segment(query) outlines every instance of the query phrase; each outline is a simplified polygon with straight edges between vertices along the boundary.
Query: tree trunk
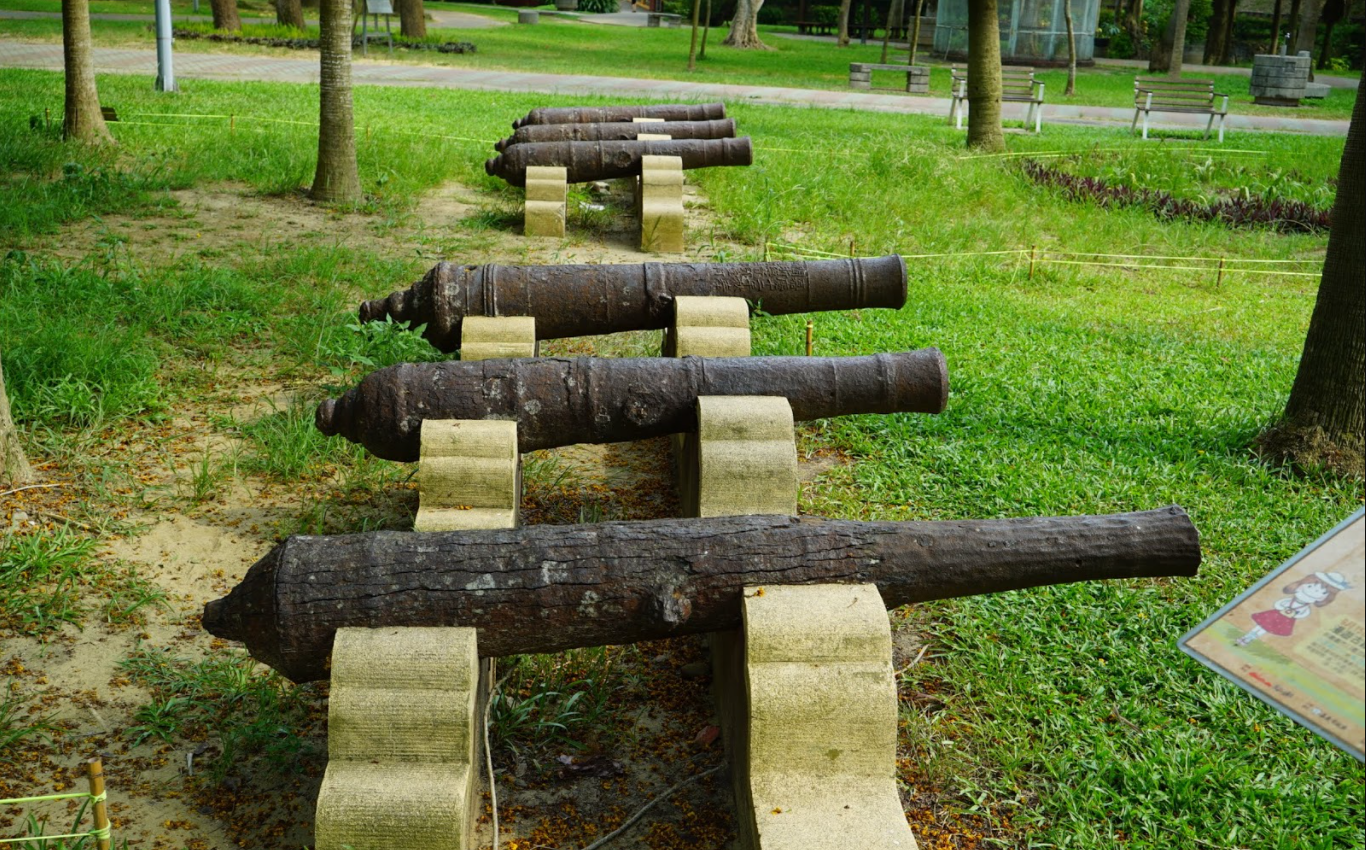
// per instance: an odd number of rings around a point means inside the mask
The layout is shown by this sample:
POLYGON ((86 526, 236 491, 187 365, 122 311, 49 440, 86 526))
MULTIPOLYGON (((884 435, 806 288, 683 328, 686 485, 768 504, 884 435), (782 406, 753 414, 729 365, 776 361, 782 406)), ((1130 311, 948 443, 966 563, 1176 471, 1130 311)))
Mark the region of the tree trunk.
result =
POLYGON ((723 40, 723 44, 742 49, 771 49, 761 41, 757 33, 757 15, 765 0, 738 0, 734 17, 727 37, 723 40))
POLYGON ((219 30, 237 32, 241 30, 241 24, 237 6, 237 0, 210 0, 214 29, 219 30))
POLYGON ((1212 65, 1217 63, 1222 52, 1225 31, 1224 24, 1225 16, 1232 16, 1234 3, 1229 0, 1213 0, 1211 13, 1202 60, 1205 65, 1212 65))
POLYGON ((426 39, 427 31, 424 4, 423 0, 399 0, 398 5, 400 16, 401 35, 406 38, 417 40, 426 39))
POLYGON ((1140 56, 1144 31, 1142 16, 1144 0, 1132 0, 1128 9, 1128 13, 1125 19, 1125 27, 1130 37, 1136 56, 1140 56))
POLYGON ((310 193, 313 199, 326 202, 350 203, 359 200, 362 196, 358 173, 353 120, 351 72, 352 40, 351 36, 352 8, 350 0, 322 0, 320 11, 321 17, 319 150, 315 177, 310 193))
POLYGON ((968 91, 969 117, 967 143, 969 147, 985 152, 998 152, 1006 149, 1001 124, 1001 79, 1000 34, 997 0, 968 0, 969 21, 968 91))
POLYGON ((0 361, 0 486, 17 486, 29 483, 33 480, 33 472, 19 442, 17 429, 12 419, 4 382, 3 365, 0 361))
POLYGON ((1316 40, 1318 22, 1323 4, 1314 0, 1308 0, 1301 4, 1301 13, 1297 20, 1296 34, 1292 43, 1292 53, 1308 50, 1312 53, 1316 40))
MULTIPOLYGON (((1172 48, 1175 40, 1177 21, 1176 8, 1174 7, 1165 23, 1160 37, 1151 49, 1148 69, 1150 73, 1168 73, 1171 68, 1172 48)), ((1176 0, 1178 5, 1182 0, 1176 0)))
POLYGON ((914 65, 916 59, 920 29, 921 16, 925 0, 917 0, 915 11, 915 18, 909 38, 909 48, 908 65, 914 65))
POLYGON ((1229 0, 1229 11, 1220 34, 1220 49, 1215 59, 1215 64, 1222 65, 1231 64, 1234 38, 1234 29, 1238 0, 1229 0))
POLYGON ((1324 269, 1302 356, 1281 424, 1261 439, 1264 449, 1305 466, 1331 465, 1344 473, 1360 476, 1363 470, 1364 408, 1366 361, 1366 114, 1366 99, 1358 88, 1342 160, 1324 269))
POLYGON ((849 43, 849 19, 852 0, 841 0, 838 16, 837 43, 837 47, 847 47, 849 43))
POLYGON ((1283 0, 1275 0, 1273 11, 1271 30, 1271 43, 1268 51, 1271 55, 1279 53, 1280 46, 1282 42, 1280 31, 1282 19, 1282 4, 1283 0))
POLYGON ((889 44, 893 30, 900 22, 904 14, 904 0, 890 0, 880 61, 885 65, 888 56, 889 44))
POLYGON ((706 56, 706 50, 712 13, 711 0, 706 0, 704 15, 705 19, 703 27, 701 44, 699 48, 698 57, 699 60, 704 60, 706 56))
POLYGON ((1326 27, 1323 38, 1321 51, 1317 64, 1318 69, 1326 71, 1329 67, 1329 62, 1332 57, 1332 38, 1335 25, 1345 17, 1349 3, 1344 0, 1326 0, 1322 12, 1321 21, 1326 27))
POLYGON ((692 11, 692 24, 690 46, 688 58, 687 69, 690 72, 695 71, 698 39, 699 19, 701 4, 701 0, 693 0, 692 11))
POLYGON ((1303 3, 1302 0, 1292 0, 1287 19, 1283 25, 1289 32, 1289 40, 1287 50, 1288 55, 1294 55, 1297 49, 1298 37, 1303 3))
POLYGON ((106 126, 100 107, 93 67, 91 38, 87 0, 62 0, 65 99, 63 131, 65 138, 92 143, 112 143, 113 139, 106 126))
POLYGON ((1167 72, 1169 79, 1178 80, 1181 76, 1184 53, 1186 32, 1191 0, 1177 0, 1173 15, 1174 22, 1171 55, 1167 72))
POLYGON ((1068 44, 1068 75, 1064 93, 1065 98, 1075 95, 1076 67, 1076 43, 1071 4, 1071 0, 1063 0, 1064 17, 1068 44))
POLYGON ((298 29, 305 29, 305 23, 300 0, 276 0, 277 21, 279 25, 292 27, 298 29))
POLYGON ((865 522, 767 516, 527 527, 504 530, 431 533, 391 532, 290 538, 258 561, 230 594, 205 606, 202 626, 218 637, 244 641, 253 656, 298 682, 324 678, 335 632, 340 627, 464 626, 478 628, 478 653, 486 657, 628 643, 738 627, 744 589, 769 585, 832 583, 876 583, 887 606, 1087 580, 1196 574, 1200 561, 1199 535, 1181 507, 1106 516, 935 522, 865 522))

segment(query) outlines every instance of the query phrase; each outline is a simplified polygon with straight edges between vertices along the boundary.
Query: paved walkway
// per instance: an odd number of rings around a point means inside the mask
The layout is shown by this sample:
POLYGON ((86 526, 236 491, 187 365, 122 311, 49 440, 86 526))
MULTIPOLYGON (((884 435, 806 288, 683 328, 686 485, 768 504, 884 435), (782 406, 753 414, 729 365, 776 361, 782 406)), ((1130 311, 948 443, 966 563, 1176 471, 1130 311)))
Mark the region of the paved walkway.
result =
MULTIPOLYGON (((693 101, 710 100, 807 107, 935 115, 948 119, 949 100, 900 94, 735 85, 618 77, 526 73, 385 62, 358 58, 353 62, 353 82, 358 85, 421 86, 460 89, 693 101)), ((251 80, 305 83, 318 83, 319 63, 315 53, 298 53, 296 58, 175 52, 175 73, 180 79, 251 80)), ((1229 115, 1227 129, 1306 133, 1346 137, 1348 121, 1270 116, 1229 115)), ((62 71, 62 45, 29 43, 0 39, 0 66, 62 71)), ((1091 106, 1046 104, 1043 122, 1103 126, 1129 125, 1134 110, 1091 106)), ((155 50, 94 48, 94 62, 97 72, 156 76, 155 50)), ((1163 115, 1163 126, 1205 126, 1200 116, 1163 115)), ((1010 119, 1015 113, 1008 105, 1005 116, 1010 119)))

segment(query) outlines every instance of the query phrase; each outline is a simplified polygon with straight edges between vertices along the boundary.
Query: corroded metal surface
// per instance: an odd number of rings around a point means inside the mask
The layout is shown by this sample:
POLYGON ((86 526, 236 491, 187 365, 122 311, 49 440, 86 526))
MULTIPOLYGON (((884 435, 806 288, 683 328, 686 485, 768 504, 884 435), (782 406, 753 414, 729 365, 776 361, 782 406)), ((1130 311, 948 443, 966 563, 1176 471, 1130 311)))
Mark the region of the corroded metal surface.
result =
POLYGON ((516 144, 484 163, 488 175, 500 177, 515 186, 525 186, 527 166, 562 166, 566 168, 568 183, 578 183, 639 175, 641 168, 641 156, 680 156, 684 170, 707 167, 750 165, 754 156, 749 136, 730 139, 690 139, 659 141, 637 141, 555 142, 516 144))
POLYGON ((738 627, 745 587, 817 583, 876 583, 886 606, 1078 581, 1196 574, 1201 558, 1198 533, 1183 509, 1174 506, 1159 510, 1102 516, 923 522, 866 522, 756 516, 432 533, 390 532, 289 538, 256 563, 230 595, 207 604, 202 625, 217 637, 244 641, 253 656, 297 682, 325 678, 334 635, 340 627, 461 626, 477 628, 481 656, 553 652, 575 647, 621 644, 738 627))
POLYGON ((632 122, 557 124, 534 124, 520 127, 510 136, 496 142, 495 150, 502 151, 515 144, 573 141, 618 141, 635 140, 640 133, 665 134, 674 139, 718 139, 735 137, 736 127, 733 119, 718 119, 709 121, 674 121, 644 124, 632 122))
POLYGON ((702 104, 631 105, 603 107, 566 107, 556 108, 544 107, 531 110, 526 116, 511 123, 514 129, 533 124, 617 122, 630 121, 636 117, 661 118, 667 121, 700 121, 725 118, 725 107, 723 102, 702 104))
POLYGON ((696 430, 696 397, 703 395, 781 395, 790 401, 796 421, 862 413, 941 412, 947 400, 948 380, 944 357, 936 348, 907 352, 856 357, 630 358, 546 358, 403 364, 373 372, 339 398, 326 400, 319 407, 314 421, 322 434, 342 436, 386 460, 413 462, 419 459, 421 423, 427 419, 516 420, 520 452, 573 444, 621 442, 696 430))
POLYGON ((535 316, 537 339, 547 339, 664 328, 671 322, 675 296, 739 296, 771 315, 864 308, 900 308, 906 302, 907 270, 899 255, 878 258, 790 262, 722 263, 650 263, 623 265, 469 266, 441 262, 408 289, 360 305, 361 322, 392 320, 426 326, 422 335, 441 351, 455 351, 460 347, 462 321, 467 316, 535 316))

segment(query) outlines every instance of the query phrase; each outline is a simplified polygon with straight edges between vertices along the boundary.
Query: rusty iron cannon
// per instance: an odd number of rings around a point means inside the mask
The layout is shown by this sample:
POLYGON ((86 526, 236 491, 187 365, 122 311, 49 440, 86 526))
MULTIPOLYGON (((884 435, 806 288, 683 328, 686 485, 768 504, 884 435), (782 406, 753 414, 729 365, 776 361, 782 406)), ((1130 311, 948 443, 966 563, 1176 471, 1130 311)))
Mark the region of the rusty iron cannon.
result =
POLYGON ((461 626, 477 628, 480 655, 498 656, 627 643, 738 627, 744 587, 784 584, 875 583, 887 606, 1089 580, 1196 574, 1201 558, 1198 533, 1183 509, 1174 506, 1154 511, 1097 516, 925 522, 857 522, 771 516, 750 516, 436 533, 392 532, 289 538, 256 563, 228 596, 207 603, 201 623, 214 636, 245 642, 252 655, 297 682, 326 678, 335 630, 344 627, 461 626))
POLYGON ((501 152, 516 144, 570 141, 620 141, 635 140, 640 133, 656 133, 669 135, 674 139, 718 139, 735 137, 736 129, 734 120, 729 118, 706 121, 673 121, 654 123, 615 122, 580 124, 535 124, 522 126, 511 135, 495 143, 495 149, 501 152))
POLYGON ((696 430, 696 397, 707 395, 762 395, 787 397, 797 421, 860 413, 941 412, 947 400, 948 380, 944 357, 936 348, 908 352, 852 357, 632 358, 540 358, 401 364, 373 372, 339 398, 326 400, 316 409, 315 424, 324 435, 340 435, 384 459, 408 462, 419 460, 421 425, 425 419, 516 420, 521 452, 573 444, 621 442, 696 430))
POLYGON ((632 105, 601 107, 545 107, 533 109, 522 118, 511 123, 514 130, 524 126, 538 124, 628 122, 635 118, 659 118, 668 121, 701 121, 726 118, 724 102, 702 104, 678 104, 632 105))
POLYGON ((752 164, 753 152, 750 137, 719 139, 687 139, 660 141, 570 141, 516 144, 485 162, 486 173, 503 179, 513 186, 525 186, 526 169, 531 166, 564 166, 568 183, 579 183, 638 175, 641 169, 641 156, 652 155, 681 157, 683 170, 719 166, 746 166, 752 164))
POLYGON ((865 308, 899 308, 905 304, 907 281, 906 265, 898 255, 877 258, 787 262, 721 263, 650 263, 623 265, 472 266, 440 263, 409 288, 362 304, 359 310, 361 322, 390 320, 425 326, 423 336, 441 351, 458 351, 465 316, 535 316, 537 338, 546 339, 665 328, 672 319, 675 296, 740 296, 770 315, 865 308))

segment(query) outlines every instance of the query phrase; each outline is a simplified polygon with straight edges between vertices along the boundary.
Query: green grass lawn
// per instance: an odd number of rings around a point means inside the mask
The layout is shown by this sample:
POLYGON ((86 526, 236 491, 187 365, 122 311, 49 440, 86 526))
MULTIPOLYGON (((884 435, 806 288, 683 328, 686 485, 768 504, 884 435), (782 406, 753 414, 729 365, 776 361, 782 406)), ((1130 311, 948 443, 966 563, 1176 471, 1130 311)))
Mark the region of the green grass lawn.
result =
MULTIPOLYGON (((1065 155, 1079 172, 1132 174, 1135 181, 1190 195, 1268 186, 1290 168, 1302 186, 1324 186, 1337 174, 1342 139, 1230 132, 1227 144, 1132 142, 1122 130, 1050 127, 1045 137, 1008 135, 1012 157, 967 156, 962 137, 939 118, 736 105, 729 110, 756 143, 753 167, 690 172, 714 210, 716 234, 689 233, 689 240, 740 243, 717 258, 756 259, 771 251, 909 255, 910 295, 904 310, 815 315, 817 354, 846 355, 939 346, 949 362, 952 393, 945 414, 847 417, 803 427, 802 450, 836 449, 852 461, 828 471, 801 505, 809 513, 860 519, 972 518, 1117 512, 1183 504, 1200 530, 1205 559, 1199 578, 1074 585, 922 605, 904 613, 931 648, 903 677, 901 781, 909 794, 941 793, 947 811, 1008 823, 1000 846, 1051 848, 1362 848, 1363 765, 1201 668, 1174 647, 1181 634, 1363 503, 1363 480, 1267 468, 1248 446, 1282 408, 1296 368, 1318 279, 1228 272, 1220 283, 1209 259, 1321 261, 1327 237, 1158 219, 1145 208, 1103 209, 1034 185, 1014 154, 1065 155), (1064 265, 991 251, 1038 250, 1193 259, 1168 261, 1089 257, 1112 266, 1064 265), (1164 263, 1207 270, 1141 268, 1164 263)), ((378 297, 408 283, 431 259, 381 256, 340 245, 303 256, 213 253, 149 267, 54 261, 32 247, 66 221, 169 204, 165 189, 232 180, 286 196, 311 178, 317 135, 308 127, 253 119, 312 120, 317 108, 315 87, 187 81, 174 101, 155 95, 144 78, 101 77, 100 94, 130 121, 112 126, 117 150, 85 151, 28 128, 27 116, 61 104, 60 75, 0 70, 0 153, 10 177, 0 183, 0 336, 15 414, 40 444, 91 429, 136 429, 172 398, 193 398, 196 382, 159 377, 195 374, 205 357, 270 375, 362 374, 358 363, 424 355, 387 338, 359 340, 350 328, 354 303, 328 294, 338 283, 378 297), (159 118, 165 112, 239 116, 234 135, 222 119, 159 118)), ((530 107, 571 103, 553 96, 360 87, 355 94, 362 181, 375 219, 401 215, 417 194, 454 179, 481 196, 484 207, 440 239, 444 259, 489 262, 474 235, 505 220, 520 196, 481 170, 493 140, 530 107)), ((755 354, 800 354, 806 316, 755 319, 755 354)), ((624 56, 603 49, 594 63, 664 62, 646 48, 624 56)), ((509 26, 505 42, 481 40, 480 49, 532 36, 509 26)), ((544 25, 543 32, 589 33, 598 28, 544 25)), ((798 61, 786 49, 768 60, 798 61)))
MULTIPOLYGON (((685 70, 691 32, 687 29, 618 27, 558 18, 544 18, 538 26, 507 26, 485 29, 428 29, 429 41, 470 41, 477 45, 478 53, 455 55, 397 52, 391 61, 451 65, 464 68, 665 79, 685 79, 699 82, 837 90, 848 90, 848 63, 879 61, 881 45, 835 47, 833 42, 789 39, 777 34, 792 28, 761 28, 770 51, 735 50, 721 45, 725 29, 712 30, 706 57, 692 75, 685 70)), ((1098 67, 1079 70, 1076 96, 1063 98, 1066 70, 1041 71, 1047 104, 1132 107, 1134 70, 1125 68, 1098 67)), ((1301 118, 1347 119, 1351 113, 1352 91, 1335 89, 1323 101, 1307 101, 1296 111, 1254 105, 1248 89, 1249 78, 1241 75, 1219 75, 1218 90, 1229 95, 1232 114, 1257 114, 1301 118)), ((96 44, 153 46, 153 34, 146 26, 97 20, 92 26, 96 44)), ((0 21, 0 35, 57 40, 60 36, 60 21, 0 21)), ((294 56, 297 51, 181 40, 179 50, 203 52, 234 52, 294 56)), ((931 65, 931 96, 948 98, 950 82, 947 65, 922 54, 917 61, 931 65)), ((515 10, 467 4, 443 4, 439 7, 505 20, 515 20, 515 10)), ((894 73, 874 78, 878 86, 898 87, 894 73)), ((23 0, 27 5, 57 8, 56 0, 23 0)), ((246 34, 279 35, 249 24, 243 28, 246 34)))

